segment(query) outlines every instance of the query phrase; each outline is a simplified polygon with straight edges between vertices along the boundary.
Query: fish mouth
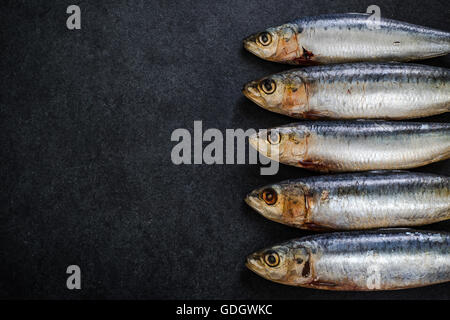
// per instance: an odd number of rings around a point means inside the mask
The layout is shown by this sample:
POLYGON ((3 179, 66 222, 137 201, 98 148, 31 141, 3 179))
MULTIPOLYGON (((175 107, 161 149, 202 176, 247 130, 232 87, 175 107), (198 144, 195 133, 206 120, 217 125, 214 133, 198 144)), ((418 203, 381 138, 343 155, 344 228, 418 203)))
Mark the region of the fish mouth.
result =
POLYGON ((248 205, 251 207, 253 207, 252 205, 253 201, 252 196, 251 194, 248 194, 245 198, 244 200, 247 204, 248 205))
POLYGON ((263 275, 264 268, 261 266, 260 261, 260 255, 256 253, 252 253, 247 257, 246 262, 245 264, 248 269, 254 272, 259 275, 263 275))
POLYGON ((252 53, 256 54, 256 53, 258 46, 256 42, 256 35, 251 35, 243 39, 243 45, 246 50, 252 53))
POLYGON ((259 196, 257 192, 256 191, 252 191, 246 196, 244 200, 251 208, 255 210, 259 213, 262 214, 262 208, 261 204, 259 200, 259 196))
POLYGON ((259 91, 258 86, 258 82, 255 81, 251 81, 244 85, 242 92, 247 98, 255 103, 260 106, 264 108, 264 101, 259 91))
POLYGON ((258 196, 254 193, 256 192, 252 191, 246 196, 244 200, 251 208, 256 210, 256 211, 260 212, 260 206, 258 200, 258 196))
POLYGON ((243 45, 246 50, 253 54, 262 59, 268 59, 265 56, 264 52, 257 42, 256 37, 257 39, 257 35, 251 35, 243 40, 243 45))
POLYGON ((275 161, 280 162, 280 145, 271 145, 265 142, 267 140, 266 135, 269 129, 263 129, 262 131, 255 133, 249 137, 249 145, 265 157, 275 161))

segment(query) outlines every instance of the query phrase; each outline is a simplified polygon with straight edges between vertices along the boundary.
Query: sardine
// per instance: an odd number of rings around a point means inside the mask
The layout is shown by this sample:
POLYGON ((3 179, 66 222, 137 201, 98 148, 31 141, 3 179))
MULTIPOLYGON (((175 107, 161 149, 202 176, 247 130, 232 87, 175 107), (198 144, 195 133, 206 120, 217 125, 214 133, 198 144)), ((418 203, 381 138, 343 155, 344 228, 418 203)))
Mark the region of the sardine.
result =
POLYGON ((450 111, 450 71, 446 69, 421 65, 394 63, 358 63, 352 64, 317 66, 288 71, 270 76, 257 81, 250 82, 244 86, 243 93, 251 100, 260 106, 270 111, 296 118, 365 119, 403 119, 423 117, 429 116, 450 111))
POLYGON ((450 33, 407 23, 383 18, 373 19, 369 14, 333 14, 310 17, 305 17, 277 27, 269 28, 265 31, 247 37, 243 42, 246 49, 262 59, 276 62, 294 64, 315 64, 338 63, 365 61, 406 61, 430 58, 448 54, 450 50, 450 33))
POLYGON ((322 234, 310 236, 286 242, 260 251, 248 256, 246 264, 248 268, 266 279, 283 284, 329 290, 365 291, 378 290, 392 290, 418 287, 450 281, 450 234, 442 232, 415 231, 408 229, 382 230, 322 234))
POLYGON ((303 229, 333 229, 337 230, 366 229, 385 227, 419 226, 450 219, 450 178, 433 174, 402 171, 378 171, 372 172, 331 175, 325 175, 286 181, 270 185, 254 190, 244 200, 253 208, 268 219, 284 224, 303 229))
POLYGON ((265 156, 281 163, 323 172, 364 171, 390 169, 401 169, 417 167, 438 161, 448 159, 450 155, 450 123, 430 123, 396 122, 364 120, 346 121, 323 122, 315 121, 292 124, 261 131, 249 137, 249 144, 265 156))

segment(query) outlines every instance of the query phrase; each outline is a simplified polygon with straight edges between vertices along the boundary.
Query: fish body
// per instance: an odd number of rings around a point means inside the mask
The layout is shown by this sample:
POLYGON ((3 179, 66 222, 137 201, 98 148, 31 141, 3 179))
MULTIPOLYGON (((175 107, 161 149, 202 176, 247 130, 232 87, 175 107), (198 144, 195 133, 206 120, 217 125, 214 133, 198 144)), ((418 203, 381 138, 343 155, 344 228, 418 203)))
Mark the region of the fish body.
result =
POLYGON ((244 47, 251 52, 261 58, 271 61, 292 64, 317 64, 340 63, 364 61, 407 61, 430 58, 448 54, 450 50, 450 33, 434 29, 383 18, 375 19, 369 14, 333 14, 301 18, 289 23, 276 27, 269 28, 265 31, 250 36, 244 39, 244 47))
POLYGON ((283 72, 246 84, 243 91, 246 96, 260 106, 270 111, 296 118, 305 118, 316 119, 320 118, 337 119, 406 119, 430 116, 450 111, 450 71, 444 68, 422 65, 395 63, 357 63, 351 64, 316 66, 283 72))
POLYGON ((314 235, 290 241, 257 252, 247 257, 247 267, 259 275, 269 280, 288 285, 330 290, 364 291, 381 290, 393 290, 418 287, 450 281, 450 234, 442 232, 415 231, 408 229, 390 229, 369 231, 334 233, 314 235))
POLYGON ((326 122, 314 121, 287 125, 267 130, 263 130, 249 137, 249 142, 254 148, 267 157, 282 163, 322 172, 333 172, 401 169, 417 167, 438 161, 448 159, 450 155, 450 124, 444 123, 425 123, 361 120, 357 121, 330 121, 326 122))
POLYGON ((254 190, 247 196, 246 201, 250 206, 267 218, 277 222, 303 229, 332 229, 336 230, 367 229, 386 227, 394 227, 417 226, 442 221, 450 218, 450 178, 433 174, 402 171, 380 171, 371 172, 316 176, 282 182, 270 185, 254 190))

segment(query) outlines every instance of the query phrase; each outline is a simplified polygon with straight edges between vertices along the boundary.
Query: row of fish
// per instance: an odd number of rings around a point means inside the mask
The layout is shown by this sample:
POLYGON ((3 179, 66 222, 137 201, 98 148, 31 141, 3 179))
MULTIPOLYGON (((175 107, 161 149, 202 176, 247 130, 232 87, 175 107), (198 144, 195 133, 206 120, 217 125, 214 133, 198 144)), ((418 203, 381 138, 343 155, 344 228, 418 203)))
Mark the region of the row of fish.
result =
POLYGON ((244 40, 245 48, 261 58, 275 62, 304 65, 338 63, 342 64, 308 67, 284 72, 247 83, 242 92, 256 104, 270 111, 300 119, 329 119, 350 121, 304 122, 263 130, 249 138, 250 145, 267 157, 285 164, 322 172, 355 172, 318 176, 280 182, 259 188, 247 195, 245 201, 260 214, 273 221, 302 229, 323 231, 336 230, 364 230, 312 235, 258 251, 247 258, 247 267, 264 278, 283 284, 330 290, 391 290, 417 287, 450 281, 450 233, 419 231, 398 228, 424 225, 450 219, 450 179, 446 176, 397 170, 417 167, 450 158, 450 125, 446 123, 391 122, 382 120, 412 119, 450 112, 450 73, 447 69, 421 65, 398 63, 450 54, 450 33, 387 19, 374 20, 363 14, 341 14, 304 18, 252 35, 244 40))

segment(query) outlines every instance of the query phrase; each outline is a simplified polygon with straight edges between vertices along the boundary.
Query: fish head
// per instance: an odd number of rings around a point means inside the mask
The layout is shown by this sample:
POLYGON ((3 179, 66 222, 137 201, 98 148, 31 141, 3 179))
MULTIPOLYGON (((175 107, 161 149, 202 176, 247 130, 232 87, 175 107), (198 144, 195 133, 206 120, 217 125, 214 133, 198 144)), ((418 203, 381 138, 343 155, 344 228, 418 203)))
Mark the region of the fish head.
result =
POLYGON ((254 134, 249 137, 249 141, 250 145, 267 158, 287 164, 297 165, 299 160, 303 160, 307 151, 307 143, 309 135, 307 128, 303 125, 299 125, 291 126, 286 126, 269 129, 263 129, 254 134))
POLYGON ((306 219, 307 206, 306 202, 307 200, 305 188, 298 184, 294 185, 288 182, 283 182, 256 189, 249 193, 245 199, 246 203, 260 214, 269 219, 276 222, 300 228, 304 228, 304 223, 306 219))
POLYGON ((267 110, 278 113, 290 116, 297 116, 307 111, 307 96, 306 85, 299 76, 282 73, 258 80, 249 82, 244 86, 243 91, 244 95, 261 107, 267 110))
POLYGON ((286 243, 261 250, 249 255, 247 258, 246 265, 252 271, 266 279, 280 283, 292 285, 299 285, 306 284, 312 281, 310 266, 310 256, 309 252, 306 248, 294 246, 290 243, 286 243))
POLYGON ((292 63, 292 60, 294 60, 302 50, 297 41, 297 26, 293 24, 285 24, 280 26, 271 28, 259 33, 248 36, 250 37, 245 38, 243 42, 245 49, 257 56, 263 59, 276 62, 292 63))

